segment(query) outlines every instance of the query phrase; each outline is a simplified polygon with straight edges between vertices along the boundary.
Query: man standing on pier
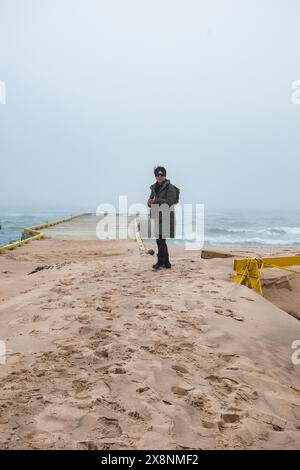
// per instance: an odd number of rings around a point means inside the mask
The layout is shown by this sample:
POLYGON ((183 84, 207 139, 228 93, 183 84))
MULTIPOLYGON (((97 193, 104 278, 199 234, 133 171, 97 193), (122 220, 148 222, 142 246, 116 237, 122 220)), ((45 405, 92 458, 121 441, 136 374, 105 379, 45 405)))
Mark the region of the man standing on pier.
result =
POLYGON ((154 170, 154 174, 157 182, 150 186, 151 193, 147 203, 150 208, 150 216, 152 219, 154 214, 159 216, 159 222, 156 227, 156 241, 158 249, 157 259, 157 263, 153 265, 153 268, 157 270, 163 267, 166 268, 171 268, 166 238, 175 238, 175 210, 174 205, 179 201, 179 189, 175 186, 171 184, 170 180, 166 178, 167 172, 165 168, 161 166, 157 166, 154 170), (164 204, 164 209, 160 211, 159 207, 164 204))

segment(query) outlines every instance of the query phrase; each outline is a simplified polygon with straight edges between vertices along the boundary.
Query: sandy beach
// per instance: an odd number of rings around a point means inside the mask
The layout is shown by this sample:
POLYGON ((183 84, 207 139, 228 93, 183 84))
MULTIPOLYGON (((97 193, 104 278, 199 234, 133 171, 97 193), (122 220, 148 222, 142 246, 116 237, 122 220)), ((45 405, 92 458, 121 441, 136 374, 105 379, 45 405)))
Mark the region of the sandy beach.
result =
MULTIPOLYGON (((0 339, 6 343, 6 364, 0 365, 0 449, 300 449, 300 394, 293 388, 300 389, 300 366, 292 363, 292 344, 300 335, 300 299, 300 275, 276 270, 266 270, 263 276, 264 298, 246 287, 231 282, 234 258, 202 259, 199 252, 187 251, 174 246, 170 248, 172 269, 155 272, 150 268, 155 258, 140 255, 136 243, 132 241, 65 241, 45 238, 0 255, 0 339)), ((272 249, 273 256, 300 254, 296 249, 272 249)), ((268 249, 242 250, 244 255, 269 255, 268 249)))

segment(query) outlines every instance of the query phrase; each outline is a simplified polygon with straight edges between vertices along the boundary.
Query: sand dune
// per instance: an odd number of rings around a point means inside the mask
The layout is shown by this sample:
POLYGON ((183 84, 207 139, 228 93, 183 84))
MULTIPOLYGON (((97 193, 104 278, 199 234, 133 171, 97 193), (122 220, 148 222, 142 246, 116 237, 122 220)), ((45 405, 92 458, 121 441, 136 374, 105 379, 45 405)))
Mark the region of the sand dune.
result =
POLYGON ((225 449, 300 449, 300 394, 291 387, 300 388, 300 365, 293 365, 291 343, 300 337, 300 322, 282 309, 288 304, 290 310, 297 309, 300 285, 296 275, 291 275, 288 285, 281 281, 281 289, 271 282, 264 292, 276 305, 243 286, 231 283, 233 258, 203 260, 197 253, 171 248, 171 255, 174 262, 171 270, 152 272, 153 257, 139 255, 135 242, 65 241, 44 239, 0 256, 0 339, 5 340, 7 348, 6 365, 0 365, 0 447, 11 449, 29 448, 48 449, 225 449))

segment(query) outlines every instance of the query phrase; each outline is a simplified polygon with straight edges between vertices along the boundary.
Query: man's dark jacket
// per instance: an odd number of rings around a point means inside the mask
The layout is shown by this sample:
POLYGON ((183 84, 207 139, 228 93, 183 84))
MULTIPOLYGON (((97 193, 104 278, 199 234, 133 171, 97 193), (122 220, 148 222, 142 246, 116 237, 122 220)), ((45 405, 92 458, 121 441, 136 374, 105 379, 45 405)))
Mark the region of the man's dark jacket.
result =
MULTIPOLYGON (((177 195, 177 191, 171 183, 169 179, 166 179, 160 184, 157 182, 150 186, 151 191, 150 198, 156 197, 156 203, 151 205, 148 204, 149 208, 157 205, 160 206, 163 204, 167 204, 169 207, 169 214, 167 214, 167 219, 165 219, 167 224, 170 224, 168 231, 168 236, 165 238, 175 238, 175 228, 176 224, 175 217, 175 208, 174 204, 176 203, 177 195)), ((160 216, 159 223, 159 235, 165 235, 162 232, 162 219, 160 216)), ((153 213, 150 209, 150 217, 153 217, 153 213)))

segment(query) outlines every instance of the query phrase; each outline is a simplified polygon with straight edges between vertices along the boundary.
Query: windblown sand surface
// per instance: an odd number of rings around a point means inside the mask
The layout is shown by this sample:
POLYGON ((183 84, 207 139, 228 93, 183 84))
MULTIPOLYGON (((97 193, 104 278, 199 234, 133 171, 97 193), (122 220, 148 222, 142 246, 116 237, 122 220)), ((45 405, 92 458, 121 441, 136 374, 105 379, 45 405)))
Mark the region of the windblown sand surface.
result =
MULTIPOLYGON (((233 258, 203 260, 199 253, 171 248, 172 269, 155 272, 150 268, 155 258, 140 256, 135 242, 65 241, 47 239, 34 242, 0 256, 0 339, 6 341, 7 350, 6 365, 0 365, 0 448, 77 449, 221 449, 225 448, 270 449, 300 449, 300 394, 290 386, 300 388, 300 365, 293 365, 291 343, 300 338, 300 321, 247 288, 231 282, 233 258), (28 274, 42 265, 42 270, 28 274)), ((265 294, 269 299, 297 314, 300 286, 298 276, 281 272, 263 275, 266 282, 265 294)), ((273 250, 273 254, 288 255, 297 252, 273 250)))

